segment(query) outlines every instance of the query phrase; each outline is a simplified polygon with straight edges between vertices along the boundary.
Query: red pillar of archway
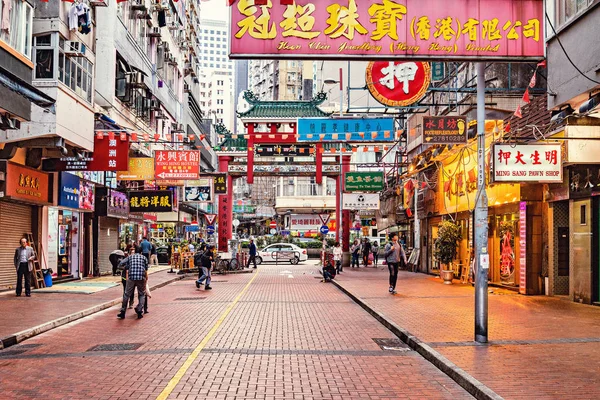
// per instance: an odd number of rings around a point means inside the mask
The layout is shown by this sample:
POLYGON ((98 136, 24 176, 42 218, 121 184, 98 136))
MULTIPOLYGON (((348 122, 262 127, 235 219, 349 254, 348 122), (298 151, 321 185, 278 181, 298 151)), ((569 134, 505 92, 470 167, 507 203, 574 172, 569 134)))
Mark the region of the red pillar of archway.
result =
MULTIPOLYGON (((350 242, 349 244, 350 236, 350 210, 342 210, 341 223, 342 221, 342 250, 345 252, 349 252, 350 248, 350 242)), ((350 172, 350 167, 351 155, 343 155, 342 158, 341 173, 339 177, 340 183, 337 187, 342 187, 338 197, 340 200, 340 205, 337 210, 341 210, 342 206, 342 200, 343 192, 345 188, 343 183, 346 172, 350 172)))
POLYGON ((247 184, 253 184, 253 180, 254 152, 255 141, 254 134, 254 124, 250 122, 247 126, 248 139, 247 144, 247 184))
MULTIPOLYGON (((233 201, 233 179, 231 175, 227 174, 227 194, 219 195, 218 208, 219 233, 218 248, 218 252, 228 252, 228 240, 232 238, 233 201)), ((234 160, 232 156, 219 156, 219 171, 227 173, 229 163, 234 160)))

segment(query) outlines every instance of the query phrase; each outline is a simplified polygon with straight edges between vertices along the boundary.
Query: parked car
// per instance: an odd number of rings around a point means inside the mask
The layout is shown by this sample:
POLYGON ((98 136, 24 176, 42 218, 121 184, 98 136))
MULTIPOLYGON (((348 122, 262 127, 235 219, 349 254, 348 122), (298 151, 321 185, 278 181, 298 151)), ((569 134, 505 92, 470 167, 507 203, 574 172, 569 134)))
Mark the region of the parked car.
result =
POLYGON ((256 260, 258 265, 264 262, 284 262, 288 261, 294 265, 308 260, 307 250, 301 248, 296 245, 287 243, 277 243, 267 246, 258 252, 256 260))

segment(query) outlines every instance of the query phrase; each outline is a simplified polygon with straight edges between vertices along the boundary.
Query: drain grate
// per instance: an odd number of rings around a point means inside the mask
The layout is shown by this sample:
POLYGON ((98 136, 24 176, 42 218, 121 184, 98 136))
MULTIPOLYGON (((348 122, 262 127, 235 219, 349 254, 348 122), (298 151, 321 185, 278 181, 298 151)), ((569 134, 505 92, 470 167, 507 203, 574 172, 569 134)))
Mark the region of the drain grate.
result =
POLYGON ((136 350, 141 347, 144 343, 117 343, 113 344, 105 344, 97 345, 87 350, 88 352, 93 351, 117 351, 136 350))
POLYGON ((225 280, 211 280, 211 284, 214 283, 225 283, 229 281, 225 280))
POLYGON ((375 338, 371 339, 384 351, 405 351, 409 350, 408 346, 403 342, 399 339, 395 338, 375 338))
POLYGON ((175 298, 174 301, 194 301, 203 300, 207 298, 205 297, 184 297, 182 298, 175 298))

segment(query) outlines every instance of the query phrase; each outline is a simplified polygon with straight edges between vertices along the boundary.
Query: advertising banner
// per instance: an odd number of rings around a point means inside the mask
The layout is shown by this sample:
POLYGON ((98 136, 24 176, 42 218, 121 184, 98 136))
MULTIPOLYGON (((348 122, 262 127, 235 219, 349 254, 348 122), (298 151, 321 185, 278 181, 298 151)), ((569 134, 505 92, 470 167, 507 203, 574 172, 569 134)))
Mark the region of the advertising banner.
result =
POLYGON ((335 119, 325 118, 300 118, 298 121, 298 142, 364 142, 391 142, 395 141, 394 118, 339 118, 335 119))
POLYGON ((378 192, 383 190, 383 179, 384 177, 383 172, 347 172, 344 179, 345 181, 344 191, 356 191, 360 192, 369 191, 369 192, 373 191, 378 192))
POLYGON ((77 176, 67 172, 61 172, 60 175, 59 193, 58 200, 58 205, 71 208, 78 209, 79 205, 80 178, 77 176))
POLYGON ((173 191, 169 190, 163 190, 161 191, 133 191, 129 193, 129 198, 130 212, 135 213, 164 212, 169 212, 173 211, 173 191))
POLYGON ((426 93, 429 87, 431 80, 431 73, 430 64, 425 62, 381 61, 369 63, 366 70, 366 79, 367 87, 372 96, 382 104, 394 107, 402 107, 410 105, 419 101, 426 93))
POLYGON ((124 172, 117 172, 117 180, 155 180, 154 160, 153 158, 145 157, 143 158, 129 158, 128 169, 124 172))
POLYGON ((185 187, 184 192, 184 202, 212 202, 213 198, 212 193, 211 177, 194 181, 188 181, 185 187))
POLYGON ((224 174, 218 174, 213 176, 213 185, 214 193, 215 195, 220 194, 227 194, 227 174, 223 173, 224 174))
POLYGON ((95 187, 94 183, 88 181, 80 180, 79 185, 79 204, 78 208, 81 210, 85 210, 94 211, 95 195, 95 187))
POLYGON ((378 210, 380 207, 379 193, 343 193, 342 209, 347 210, 378 210))
POLYGON ((316 231, 318 232, 321 227, 327 223, 323 223, 322 220, 318 214, 292 214, 290 217, 290 225, 289 229, 295 231, 316 231))
POLYGON ((113 190, 109 190, 109 195, 107 198, 107 216, 116 218, 120 218, 127 219, 129 212, 129 202, 127 194, 113 190))
POLYGON ((491 179, 495 182, 534 182, 553 183, 562 182, 563 178, 562 159, 562 148, 561 144, 511 144, 496 144, 493 146, 491 179))
POLYGON ((258 156, 264 156, 269 157, 278 156, 295 157, 293 156, 310 157, 315 157, 315 146, 306 144, 305 145, 291 144, 276 144, 272 145, 255 145, 255 154, 258 156))
POLYGON ((157 179, 198 179, 200 162, 200 151, 192 150, 181 151, 165 150, 157 150, 155 153, 155 174, 157 179))
POLYGON ((544 9, 542 0, 375 0, 371 1, 355 0, 297 0, 288 6, 279 1, 268 0, 265 5, 255 6, 255 0, 238 0, 231 8, 231 58, 298 59, 359 59, 364 60, 395 57, 422 59, 470 60, 474 59, 505 60, 541 59, 544 55, 544 9))
POLYGON ((5 174, 5 182, 1 183, 4 187, 4 191, 3 196, 13 199, 32 203, 45 204, 51 203, 49 196, 49 175, 40 171, 4 161, 0 167, 5 174))
POLYGON ((435 117, 427 116, 423 118, 423 139, 425 144, 447 144, 466 143, 468 139, 467 130, 467 122, 465 117, 457 116, 449 116, 435 117))
POLYGON ((117 136, 111 140, 106 133, 104 136, 94 135, 94 150, 90 157, 80 159, 76 157, 66 157, 58 159, 49 159, 43 160, 42 169, 49 171, 125 171, 128 169, 129 151, 129 140, 127 136, 124 140, 117 136))

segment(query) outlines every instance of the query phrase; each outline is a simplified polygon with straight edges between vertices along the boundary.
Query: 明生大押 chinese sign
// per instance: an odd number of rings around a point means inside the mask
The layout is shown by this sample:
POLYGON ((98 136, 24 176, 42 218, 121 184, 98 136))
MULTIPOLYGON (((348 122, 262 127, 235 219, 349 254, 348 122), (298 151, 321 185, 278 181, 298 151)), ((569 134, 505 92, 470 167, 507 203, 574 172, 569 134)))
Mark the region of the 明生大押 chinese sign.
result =
POLYGON ((481 59, 507 59, 542 58, 544 54, 543 22, 544 12, 542 0, 473 0, 469 1, 425 0, 297 0, 291 5, 283 5, 278 1, 268 0, 266 5, 254 6, 254 0, 238 0, 231 8, 231 27, 232 31, 231 58, 250 58, 321 58, 383 58, 391 56, 407 56, 416 58, 481 59))
POLYGON ((496 144, 493 148, 493 169, 491 172, 491 178, 496 182, 562 182, 562 148, 560 144, 523 144, 519 145, 511 144, 496 144))

